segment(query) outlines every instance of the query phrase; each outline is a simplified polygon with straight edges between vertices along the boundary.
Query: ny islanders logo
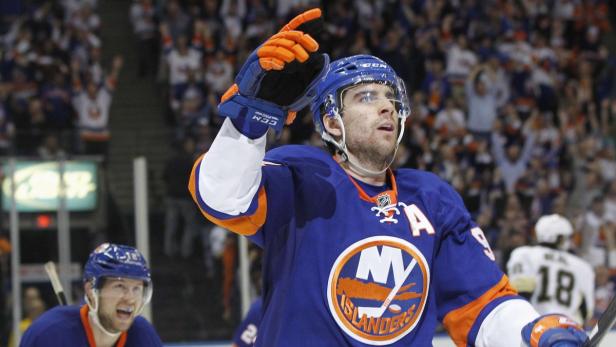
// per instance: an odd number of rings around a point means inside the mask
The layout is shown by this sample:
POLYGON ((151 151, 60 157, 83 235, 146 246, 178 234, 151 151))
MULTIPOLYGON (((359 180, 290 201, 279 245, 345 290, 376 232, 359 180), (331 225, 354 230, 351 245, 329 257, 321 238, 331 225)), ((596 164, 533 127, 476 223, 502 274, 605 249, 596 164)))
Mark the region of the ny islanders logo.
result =
POLYGON ((412 331, 418 322, 426 303, 430 279, 429 268, 423 254, 412 244, 402 239, 384 236, 365 238, 348 247, 336 260, 330 274, 328 284, 328 302, 330 311, 341 329, 358 341, 372 345, 387 345, 399 340, 412 331))

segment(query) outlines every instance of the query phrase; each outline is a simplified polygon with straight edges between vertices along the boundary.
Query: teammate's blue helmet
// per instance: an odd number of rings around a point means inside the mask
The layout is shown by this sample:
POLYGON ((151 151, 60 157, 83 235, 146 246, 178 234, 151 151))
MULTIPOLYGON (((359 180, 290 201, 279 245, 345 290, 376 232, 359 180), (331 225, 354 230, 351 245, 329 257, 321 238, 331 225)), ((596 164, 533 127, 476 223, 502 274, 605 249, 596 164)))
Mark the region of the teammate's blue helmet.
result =
POLYGON ((331 63, 327 72, 315 86, 313 91, 314 97, 311 102, 310 106, 316 131, 320 133, 325 140, 329 140, 323 124, 322 114, 332 117, 339 115, 342 108, 342 91, 349 87, 364 83, 383 83, 391 87, 394 92, 398 116, 403 122, 410 114, 410 109, 404 83, 390 66, 382 60, 374 56, 368 55, 356 55, 337 60, 331 63))
POLYGON ((93 280, 94 287, 100 288, 103 282, 98 280, 103 277, 122 278, 130 278, 144 281, 144 285, 151 286, 151 275, 150 270, 144 257, 136 248, 128 246, 108 243, 104 243, 97 247, 89 256, 89 258, 84 268, 84 273, 83 278, 84 282, 93 280))
POLYGON ((104 283, 104 278, 126 278, 143 281, 143 289, 141 301, 135 312, 135 316, 139 315, 152 298, 153 289, 150 271, 145 258, 140 251, 133 247, 122 245, 107 243, 103 243, 96 248, 89 256, 88 260, 84 268, 84 273, 83 277, 84 283, 92 283, 92 288, 93 296, 89 297, 88 292, 84 293, 84 298, 90 309, 90 316, 98 327, 109 334, 114 334, 106 329, 102 324, 98 315, 99 312, 100 292, 104 283))

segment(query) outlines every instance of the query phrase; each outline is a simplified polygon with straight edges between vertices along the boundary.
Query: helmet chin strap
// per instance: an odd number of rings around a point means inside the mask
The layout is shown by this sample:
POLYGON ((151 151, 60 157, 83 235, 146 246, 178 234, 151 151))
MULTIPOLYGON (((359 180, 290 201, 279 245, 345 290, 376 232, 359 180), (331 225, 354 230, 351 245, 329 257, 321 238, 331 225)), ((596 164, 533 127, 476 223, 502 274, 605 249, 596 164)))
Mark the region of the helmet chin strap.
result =
POLYGON ((336 141, 330 134, 325 131, 322 135, 323 140, 333 144, 342 155, 344 162, 348 162, 350 168, 358 174, 369 177, 378 177, 385 173, 390 166, 394 162, 398 148, 403 136, 405 128, 405 118, 399 118, 400 123, 400 131, 393 154, 389 162, 382 170, 376 171, 368 169, 353 160, 351 160, 346 143, 346 134, 342 118, 337 111, 333 117, 340 125, 342 136, 340 141, 336 141))
POLYGON ((99 303, 98 305, 99 295, 98 290, 93 288, 92 290, 94 299, 93 303, 90 301, 87 295, 85 295, 85 300, 89 307, 89 311, 88 314, 91 322, 105 334, 110 337, 114 338, 118 338, 121 334, 121 332, 113 333, 104 328, 101 323, 98 315, 99 303))

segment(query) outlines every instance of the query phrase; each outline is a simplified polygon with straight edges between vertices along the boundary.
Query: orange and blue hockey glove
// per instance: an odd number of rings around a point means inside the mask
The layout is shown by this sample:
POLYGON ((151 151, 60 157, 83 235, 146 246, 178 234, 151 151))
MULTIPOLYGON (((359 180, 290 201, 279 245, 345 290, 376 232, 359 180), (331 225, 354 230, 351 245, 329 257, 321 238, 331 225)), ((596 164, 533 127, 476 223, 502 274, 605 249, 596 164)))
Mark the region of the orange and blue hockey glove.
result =
POLYGON ((329 64, 329 56, 318 52, 319 45, 315 39, 322 30, 323 22, 320 9, 311 9, 297 16, 250 54, 235 79, 235 83, 224 93, 218 106, 220 116, 229 117, 236 128, 243 134, 253 139, 263 136, 269 128, 273 128, 276 132, 280 132, 285 124, 290 124, 295 117, 295 113, 305 107, 313 97, 307 93, 326 71, 329 64))
POLYGON ((559 314, 547 314, 539 317, 528 324, 522 330, 522 337, 525 344, 530 347, 581 347, 589 339, 586 333, 578 324, 567 317, 559 314))

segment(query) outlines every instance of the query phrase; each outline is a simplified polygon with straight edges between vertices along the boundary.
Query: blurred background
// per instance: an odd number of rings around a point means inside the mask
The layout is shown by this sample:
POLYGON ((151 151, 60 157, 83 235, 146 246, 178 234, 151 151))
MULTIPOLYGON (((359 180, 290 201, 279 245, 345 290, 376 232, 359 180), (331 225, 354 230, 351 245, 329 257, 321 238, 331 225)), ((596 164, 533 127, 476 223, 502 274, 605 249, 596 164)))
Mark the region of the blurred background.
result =
MULTIPOLYGON (((82 301, 81 268, 91 250, 104 241, 147 247, 155 288, 150 316, 164 342, 227 341, 244 313, 241 297, 255 298, 259 279, 260 251, 249 245, 240 251, 238 238, 201 218, 185 187, 194 159, 208 149, 222 121, 215 106, 248 54, 294 15, 316 5, 324 10, 326 28, 319 41, 323 50, 334 58, 361 53, 375 54, 390 64, 406 82, 413 111, 394 165, 431 170, 453 185, 488 238, 503 270, 512 249, 533 242, 533 225, 542 214, 561 213, 575 225, 574 250, 596 268, 596 319, 615 292, 616 274, 616 39, 616 4, 606 0, 357 0, 353 1, 263 0, 0 0, 0 152, 2 188, 0 223, 0 346, 6 346, 13 327, 15 302, 26 325, 57 302, 41 265, 49 260, 58 261, 73 304, 82 301)), ((291 143, 322 144, 309 116, 300 114, 294 124, 268 143, 270 147, 291 143)))

